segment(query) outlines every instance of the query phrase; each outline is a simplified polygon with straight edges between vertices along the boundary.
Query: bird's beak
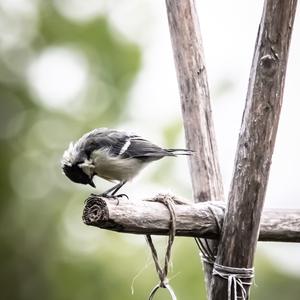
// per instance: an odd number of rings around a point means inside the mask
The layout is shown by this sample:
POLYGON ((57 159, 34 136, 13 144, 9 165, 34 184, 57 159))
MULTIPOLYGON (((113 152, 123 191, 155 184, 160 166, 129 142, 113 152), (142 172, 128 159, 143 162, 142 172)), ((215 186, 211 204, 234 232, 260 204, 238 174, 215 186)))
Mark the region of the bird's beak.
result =
POLYGON ((92 180, 93 179, 91 179, 88 184, 94 188, 96 188, 96 186, 92 180))

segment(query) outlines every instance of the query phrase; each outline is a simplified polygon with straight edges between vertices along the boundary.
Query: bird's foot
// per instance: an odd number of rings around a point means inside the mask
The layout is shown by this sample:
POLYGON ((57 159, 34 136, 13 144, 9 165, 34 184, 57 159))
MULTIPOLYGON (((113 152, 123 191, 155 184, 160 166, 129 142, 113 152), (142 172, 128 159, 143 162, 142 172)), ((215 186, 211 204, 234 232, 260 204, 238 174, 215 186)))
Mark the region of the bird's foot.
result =
POLYGON ((127 194, 123 193, 122 194, 112 195, 108 195, 108 197, 117 198, 117 199, 120 198, 126 197, 128 201, 129 199, 129 198, 127 194))
POLYGON ((125 197, 129 200, 129 199, 128 195, 124 194, 125 193, 115 195, 111 194, 102 193, 100 194, 96 194, 92 193, 90 196, 90 197, 101 198, 105 198, 115 200, 117 200, 117 206, 119 203, 119 199, 125 197))
POLYGON ((113 199, 125 197, 129 200, 128 194, 127 196, 125 193, 115 195, 113 194, 108 194, 104 193, 98 194, 91 193, 90 196, 95 197, 113 198, 113 199))

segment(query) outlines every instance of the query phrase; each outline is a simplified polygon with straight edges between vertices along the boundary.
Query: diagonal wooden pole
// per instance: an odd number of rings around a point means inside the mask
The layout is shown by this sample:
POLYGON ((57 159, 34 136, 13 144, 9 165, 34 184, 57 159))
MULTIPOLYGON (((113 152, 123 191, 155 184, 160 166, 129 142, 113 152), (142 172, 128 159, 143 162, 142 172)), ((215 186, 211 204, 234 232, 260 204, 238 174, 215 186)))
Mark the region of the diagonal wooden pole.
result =
MULTIPOLYGON (((266 190, 281 108, 289 48, 297 0, 265 0, 264 7, 257 38, 252 65, 245 108, 239 138, 235 162, 235 168, 230 191, 228 205, 223 226, 223 231, 219 245, 216 263, 222 266, 242 268, 249 268, 253 267, 253 262, 259 230, 260 221, 266 190)), ((212 281, 210 298, 214 300, 221 300, 228 299, 228 281, 221 276, 215 275, 212 281)), ((249 285, 244 285, 245 290, 249 292, 249 285)), ((238 287, 238 297, 242 294, 238 287)))
MULTIPOLYGON (((190 160, 190 168, 194 197, 194 201, 199 202, 210 200, 224 200, 223 186, 217 154, 217 150, 212 116, 206 68, 204 62, 204 56, 198 18, 195 6, 194 0, 166 0, 167 13, 177 75, 180 94, 182 111, 187 147, 195 151, 190 160)), ((208 264, 204 264, 207 291, 210 284, 212 267, 208 264)), ((211 242, 210 246, 213 250, 217 250, 217 242, 211 242)))
POLYGON ((190 165, 191 174, 195 201, 220 200, 224 199, 223 187, 218 159, 215 135, 211 110, 210 97, 201 36, 195 4, 193 0, 180 0, 178 1, 166 0, 168 18, 171 38, 178 81, 187 146, 196 151, 195 155, 191 156, 190 165))

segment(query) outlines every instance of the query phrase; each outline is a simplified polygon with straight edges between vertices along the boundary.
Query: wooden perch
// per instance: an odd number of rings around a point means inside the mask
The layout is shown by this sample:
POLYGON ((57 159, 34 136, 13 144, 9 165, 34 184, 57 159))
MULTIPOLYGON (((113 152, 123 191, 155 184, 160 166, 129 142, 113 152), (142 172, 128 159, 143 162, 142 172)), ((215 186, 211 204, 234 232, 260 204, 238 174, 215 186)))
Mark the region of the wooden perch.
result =
MULTIPOLYGON (((95 226, 104 229, 120 232, 138 234, 144 234, 167 235, 169 232, 169 227, 170 217, 167 208, 162 204, 155 201, 156 197, 147 199, 132 201, 125 199, 115 200, 107 198, 91 197, 86 204, 83 214, 83 220, 85 224, 95 226)), ((209 201, 196 204, 192 203, 181 205, 175 205, 176 219, 176 236, 197 237, 215 239, 219 238, 224 216, 225 207, 225 203, 218 201, 209 201)), ((259 240, 264 241, 300 242, 300 210, 273 209, 264 211, 261 224, 259 240)), ((173 199, 180 201, 183 200, 173 196, 173 199)))

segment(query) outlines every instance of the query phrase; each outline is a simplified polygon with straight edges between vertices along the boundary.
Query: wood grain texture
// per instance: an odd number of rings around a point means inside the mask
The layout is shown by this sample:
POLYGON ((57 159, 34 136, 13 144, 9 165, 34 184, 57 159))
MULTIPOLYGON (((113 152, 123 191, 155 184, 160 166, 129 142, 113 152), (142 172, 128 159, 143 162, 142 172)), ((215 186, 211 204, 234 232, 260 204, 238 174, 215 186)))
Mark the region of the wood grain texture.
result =
MULTIPOLYGON (((134 200, 132 201, 124 199, 117 201, 105 198, 92 197, 88 201, 85 207, 83 215, 83 221, 88 225, 119 232, 130 233, 135 234, 168 235, 169 231, 170 217, 168 209, 161 203, 155 202, 155 198, 144 199, 143 201, 134 200)), ((199 203, 190 203, 183 201, 189 204, 181 205, 175 205, 176 221, 176 236, 197 237, 215 239, 219 239, 225 211, 225 203, 218 201, 210 201, 199 203)), ((300 210, 295 210, 273 209, 264 211, 262 218, 259 240, 264 241, 300 242, 300 210)), ((171 198, 181 201, 183 200, 173 196, 171 198)))
MULTIPOLYGON (((186 139, 187 148, 194 150, 196 152, 190 158, 190 171, 191 175, 194 199, 195 202, 201 202, 209 200, 224 200, 224 194, 222 181, 218 159, 216 142, 210 101, 210 97, 201 36, 199 22, 194 0, 166 0, 167 13, 176 71, 180 94, 182 113, 186 139)), ((211 264, 204 264, 204 269, 207 293, 208 292, 211 280, 212 268, 211 264)), ((218 243, 217 241, 208 243, 214 254, 216 254, 218 243)))
MULTIPOLYGON (((297 1, 293 0, 282 1, 278 0, 266 0, 259 28, 251 70, 246 102, 239 138, 235 162, 235 168, 229 195, 229 200, 224 221, 223 231, 218 250, 217 263, 225 266, 249 268, 253 266, 253 261, 259 229, 260 221, 265 195, 280 113, 281 108, 290 41, 297 1)), ((219 277, 214 275, 211 290, 211 299, 216 300, 227 299, 227 282, 219 277)))
POLYGON ((211 200, 224 200, 224 195, 222 181, 218 159, 214 128, 213 124, 206 68, 204 62, 204 56, 198 18, 193 0, 166 0, 167 11, 171 38, 178 81, 187 147, 187 148, 196 151, 190 158, 190 168, 195 202, 211 200))

